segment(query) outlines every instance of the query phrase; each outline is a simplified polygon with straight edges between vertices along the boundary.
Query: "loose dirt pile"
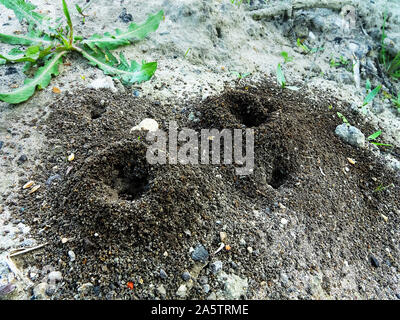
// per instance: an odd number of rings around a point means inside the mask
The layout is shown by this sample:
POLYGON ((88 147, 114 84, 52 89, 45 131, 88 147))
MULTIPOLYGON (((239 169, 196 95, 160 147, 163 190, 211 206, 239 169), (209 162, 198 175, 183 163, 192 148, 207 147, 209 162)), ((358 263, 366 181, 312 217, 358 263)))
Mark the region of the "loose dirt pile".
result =
MULTIPOLYGON (((399 200, 399 174, 388 170, 368 149, 358 149, 345 144, 333 133, 340 122, 335 113, 345 108, 345 104, 329 96, 329 92, 317 93, 312 97, 301 91, 282 90, 269 80, 261 83, 249 82, 205 100, 171 101, 170 105, 131 96, 91 90, 86 90, 64 97, 52 106, 50 115, 37 123, 47 138, 40 165, 32 178, 43 187, 31 195, 22 191, 17 203, 9 203, 9 208, 25 207, 23 215, 30 223, 41 242, 50 242, 43 253, 34 255, 30 263, 39 269, 48 264, 62 272, 63 277, 52 297, 58 299, 84 297, 80 286, 90 282, 94 288, 84 294, 86 298, 103 299, 136 299, 177 298, 176 291, 185 282, 181 277, 186 270, 192 271, 193 280, 182 298, 232 298, 227 279, 234 274, 248 281, 248 287, 237 295, 250 299, 268 298, 393 298, 400 288, 398 282, 400 205, 399 200), (145 118, 153 118, 167 131, 169 121, 177 121, 180 128, 253 128, 255 132, 255 167, 252 176, 236 176, 235 165, 150 165, 145 158, 148 143, 143 135, 130 133, 130 128, 145 118), (223 276, 216 274, 207 266, 198 267, 189 252, 199 244, 203 244, 210 254, 209 262, 222 261, 223 276), (231 247, 213 255, 221 243, 221 231, 227 234, 223 241, 231 247), (70 163, 66 159, 72 152, 76 159, 70 163), (76 257, 73 262, 68 254, 71 249, 76 257), (127 282, 134 282, 133 290, 127 287, 127 282), (198 115, 199 121, 192 121, 192 114, 198 115), (379 186, 390 186, 380 191, 379 186), (347 158, 355 159, 352 165, 347 158)), ((346 118, 363 131, 367 130, 356 114, 346 118)))

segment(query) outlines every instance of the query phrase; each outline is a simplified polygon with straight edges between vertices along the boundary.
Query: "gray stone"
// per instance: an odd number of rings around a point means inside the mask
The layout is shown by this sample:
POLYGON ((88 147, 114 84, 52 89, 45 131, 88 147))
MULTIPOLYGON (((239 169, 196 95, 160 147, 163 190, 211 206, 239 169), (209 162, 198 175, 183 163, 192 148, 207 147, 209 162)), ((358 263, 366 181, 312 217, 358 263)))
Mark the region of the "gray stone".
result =
POLYGON ((210 266, 210 269, 211 271, 214 275, 218 273, 218 272, 222 270, 223 265, 221 261, 217 261, 213 262, 210 266))
POLYGON ((199 279, 199 283, 202 284, 207 284, 208 282, 208 278, 205 276, 201 276, 199 279))
POLYGON ((42 283, 44 282, 40 283, 36 286, 34 287, 33 291, 33 295, 35 299, 39 300, 48 299, 46 292, 48 285, 47 283, 42 283))
POLYGON ((71 250, 68 252, 68 255, 70 259, 71 262, 74 262, 76 260, 76 256, 74 252, 71 250))
POLYGON ((216 300, 217 298, 216 294, 213 292, 207 297, 207 300, 216 300))
POLYGON ((62 179, 60 175, 59 174, 55 174, 57 175, 50 176, 47 180, 45 184, 48 186, 50 186, 51 185, 53 181, 57 180, 61 180, 62 179))
POLYGON ((167 279, 168 276, 166 272, 162 269, 160 269, 160 277, 163 279, 167 279))
POLYGON ((57 288, 56 287, 55 285, 49 285, 47 286, 45 291, 46 295, 51 296, 55 293, 57 288))
POLYGON ((365 137, 363 133, 357 128, 353 126, 350 126, 344 123, 342 124, 337 126, 335 130, 335 134, 338 136, 344 141, 349 144, 357 147, 364 148, 365 146, 365 137))
POLYGON ((189 272, 185 271, 182 275, 182 279, 185 281, 186 281, 190 280, 191 276, 189 272))
POLYGON ((229 275, 224 272, 221 272, 219 278, 224 284, 224 291, 226 299, 231 300, 237 300, 239 299, 246 294, 248 286, 248 282, 247 279, 243 279, 238 276, 234 274, 229 275))
POLYGON ((57 271, 53 271, 48 274, 48 280, 51 282, 56 282, 61 281, 63 277, 62 276, 61 272, 57 271))
POLYGON ((287 275, 288 274, 282 273, 281 272, 280 279, 281 277, 281 282, 284 287, 287 287, 289 283, 289 279, 287 275))
POLYGON ((178 289, 176 293, 177 296, 181 298, 185 298, 187 293, 187 289, 186 285, 182 284, 178 289))
POLYGON ((207 284, 206 283, 203 287, 204 294, 205 292, 207 294, 210 290, 210 286, 207 284))
POLYGON ((200 244, 196 246, 196 247, 192 253, 191 256, 193 260, 202 262, 206 262, 209 256, 209 254, 207 250, 205 249, 203 245, 200 244))
POLYGON ((157 291, 163 296, 166 296, 167 293, 165 287, 162 285, 161 285, 157 287, 157 291))
POLYGON ((78 292, 79 292, 84 295, 86 295, 90 293, 93 289, 94 285, 91 283, 89 282, 84 284, 78 288, 78 292))

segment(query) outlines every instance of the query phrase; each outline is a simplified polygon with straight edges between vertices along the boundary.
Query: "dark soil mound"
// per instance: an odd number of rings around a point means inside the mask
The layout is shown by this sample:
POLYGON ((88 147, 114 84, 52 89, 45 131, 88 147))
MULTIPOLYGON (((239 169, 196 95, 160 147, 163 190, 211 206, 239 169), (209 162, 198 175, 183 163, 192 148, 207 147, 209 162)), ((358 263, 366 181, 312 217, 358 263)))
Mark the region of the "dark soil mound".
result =
MULTIPOLYGON (((202 243, 211 253, 219 247, 219 231, 226 231, 231 250, 220 252, 216 258, 223 260, 225 270, 248 278, 250 285, 247 298, 285 298, 290 294, 277 280, 283 271, 299 275, 292 283, 303 281, 303 273, 327 270, 332 273, 329 280, 324 280, 324 292, 336 296, 333 283, 341 277, 340 264, 345 260, 354 264, 361 275, 371 268, 368 258, 372 251, 380 259, 394 264, 399 255, 399 247, 392 241, 393 235, 387 230, 395 230, 399 222, 399 176, 388 170, 367 150, 357 149, 343 143, 333 132, 339 121, 335 113, 343 109, 342 103, 320 92, 315 100, 301 92, 282 90, 271 82, 249 84, 234 89, 228 88, 220 95, 203 101, 175 102, 165 105, 126 95, 114 95, 107 92, 91 91, 81 92, 73 97, 65 97, 54 106, 44 129, 48 139, 48 148, 43 159, 43 168, 36 173, 36 179, 44 185, 49 176, 59 173, 63 180, 43 189, 40 199, 22 197, 21 201, 26 209, 26 217, 50 244, 38 264, 53 264, 63 272, 65 285, 56 292, 55 298, 72 298, 83 283, 92 282, 97 290, 88 296, 95 298, 154 298, 159 295, 154 289, 161 282, 167 289, 167 298, 176 298, 175 293, 181 282, 180 275, 193 265, 188 249, 202 243), (235 165, 150 165, 145 158, 147 144, 144 138, 130 132, 130 128, 146 117, 155 118, 164 130, 170 120, 177 121, 180 127, 200 128, 253 128, 255 132, 255 166, 253 175, 236 176, 235 165), (188 113, 192 110, 201 113, 199 122, 188 121, 188 113), (70 265, 67 253, 70 249, 76 253, 77 261, 70 265), (158 276, 161 267, 170 276, 164 281, 158 276), (73 151, 76 159, 70 163, 64 160, 73 151), (127 281, 135 282, 135 291, 126 287, 127 281), (385 255, 384 249, 390 248, 393 261, 385 255), (280 225, 282 217, 290 221, 287 227, 280 225), (378 185, 392 186, 381 191, 375 191, 378 185), (62 236, 73 239, 65 244, 60 243, 62 236), (346 158, 352 158, 357 162, 351 165, 346 158), (382 215, 388 218, 388 223, 383 222, 382 215), (333 259, 326 259, 327 251, 333 259)), ((223 290, 223 285, 204 268, 203 273, 210 276, 211 291, 223 290)), ((204 298, 208 296, 197 282, 188 298, 204 298)), ((382 266, 371 281, 384 282, 386 269, 382 266)), ((300 289, 295 297, 310 298, 312 293, 300 289)), ((348 115, 349 122, 365 129, 355 116, 348 115)))

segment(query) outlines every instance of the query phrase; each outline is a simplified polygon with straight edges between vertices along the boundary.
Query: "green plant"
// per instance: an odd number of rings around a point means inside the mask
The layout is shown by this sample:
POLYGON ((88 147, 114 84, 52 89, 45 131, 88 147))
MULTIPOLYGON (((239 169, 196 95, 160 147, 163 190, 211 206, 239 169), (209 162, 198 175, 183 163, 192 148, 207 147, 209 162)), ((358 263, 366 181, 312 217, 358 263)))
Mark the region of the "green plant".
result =
POLYGON ((397 108, 398 112, 400 112, 400 92, 396 95, 398 96, 391 99, 391 100, 393 103, 397 108))
MULTIPOLYGON (((243 0, 230 0, 232 4, 234 4, 238 6, 240 6, 243 2, 243 0)), ((250 0, 247 0, 247 4, 250 4, 250 0)))
POLYGON ((311 53, 315 53, 319 51, 324 51, 324 47, 310 48, 304 43, 304 40, 302 40, 299 38, 297 38, 297 43, 298 47, 302 49, 305 54, 311 53))
POLYGON ((371 83, 369 79, 369 77, 366 81, 366 91, 368 94, 371 89, 371 83))
POLYGON ((75 6, 75 7, 77 11, 82 17, 82 21, 83 25, 85 22, 85 18, 89 15, 84 14, 84 11, 90 6, 91 2, 88 2, 85 7, 81 8, 77 3, 75 6))
POLYGON ((10 63, 25 62, 24 71, 34 70, 34 78, 27 78, 22 86, 11 92, 0 93, 0 100, 13 104, 25 101, 33 95, 36 89, 43 89, 50 83, 52 76, 59 74, 59 66, 63 62, 62 58, 69 52, 77 52, 87 59, 91 65, 98 67, 106 74, 121 80, 122 84, 129 85, 149 80, 155 72, 157 67, 157 62, 151 62, 147 63, 144 61, 140 64, 134 61, 128 62, 122 52, 118 59, 109 51, 145 38, 150 32, 154 32, 158 27, 164 15, 162 10, 155 14, 149 16, 145 22, 139 25, 132 22, 126 30, 117 29, 114 35, 108 32, 102 35, 95 34, 86 39, 75 35, 66 1, 62 0, 63 10, 67 22, 66 26, 61 26, 60 18, 54 21, 34 11, 36 6, 24 0, 0 0, 1 4, 14 11, 19 21, 26 20, 29 24, 29 32, 24 35, 9 35, 0 33, 0 42, 17 45, 27 46, 26 50, 13 49, 6 55, 0 55, 0 63, 10 63))
POLYGON ((282 50, 281 55, 284 59, 284 62, 287 63, 293 61, 293 57, 289 57, 288 53, 284 51, 283 52, 282 50))
POLYGON ((367 139, 369 141, 373 144, 377 145, 378 146, 385 146, 392 147, 394 146, 390 144, 380 143, 373 140, 376 140, 382 133, 382 131, 380 130, 370 135, 367 139))
POLYGON ((232 71, 231 73, 237 76, 238 79, 242 79, 250 75, 252 73, 246 73, 242 74, 236 71, 232 71))
POLYGON ((281 64, 278 64, 276 72, 277 76, 277 80, 278 84, 282 87, 280 88, 285 88, 286 84, 286 82, 283 72, 281 68, 281 64))
POLYGON ((349 64, 350 63, 348 59, 347 59, 342 56, 340 56, 339 61, 336 61, 336 59, 332 57, 330 61, 330 66, 333 67, 347 67, 349 64))
POLYGON ((386 190, 388 188, 396 186, 392 183, 390 184, 386 186, 385 186, 382 184, 381 184, 373 191, 376 192, 380 192, 386 190))
POLYGON ((343 122, 344 123, 348 126, 350 126, 350 124, 344 115, 339 112, 337 112, 337 115, 343 122))
POLYGON ((308 47, 307 45, 303 44, 302 40, 299 38, 297 38, 297 43, 298 47, 302 49, 305 53, 309 53, 311 51, 308 47))
POLYGON ((368 93, 368 94, 364 99, 362 107, 366 106, 366 105, 372 101, 379 92, 382 86, 381 84, 374 89, 368 93))
POLYGON ((390 56, 386 49, 385 40, 388 37, 385 33, 386 24, 387 20, 387 12, 384 12, 383 24, 382 25, 381 48, 379 56, 381 62, 385 70, 389 76, 398 79, 400 78, 400 52, 399 52, 395 55, 393 59, 392 60, 390 56))
POLYGON ((189 53, 191 49, 192 48, 188 48, 184 56, 186 59, 186 57, 189 53))

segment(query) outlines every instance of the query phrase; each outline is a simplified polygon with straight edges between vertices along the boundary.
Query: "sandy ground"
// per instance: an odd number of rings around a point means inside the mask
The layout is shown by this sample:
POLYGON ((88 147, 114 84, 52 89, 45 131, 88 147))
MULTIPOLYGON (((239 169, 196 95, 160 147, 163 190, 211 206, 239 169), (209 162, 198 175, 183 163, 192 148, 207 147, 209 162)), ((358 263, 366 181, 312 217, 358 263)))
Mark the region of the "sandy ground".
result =
MULTIPOLYGON (((363 132, 366 136, 381 128, 383 141, 400 146, 400 120, 397 109, 382 95, 367 107, 367 115, 361 114, 359 106, 366 95, 365 82, 368 77, 374 87, 385 81, 384 90, 390 93, 399 93, 399 84, 381 77, 375 60, 384 10, 390 7, 390 17, 387 28, 389 48, 398 51, 400 32, 400 4, 396 1, 376 1, 372 4, 364 1, 251 1, 251 5, 234 6, 227 0, 206 2, 200 1, 149 1, 144 3, 132 1, 91 1, 94 3, 88 8, 86 22, 82 24, 79 15, 72 14, 77 33, 87 36, 96 33, 101 33, 128 26, 120 16, 125 11, 132 15, 134 21, 143 21, 148 14, 164 9, 166 18, 157 31, 141 42, 121 49, 129 59, 152 61, 158 61, 158 70, 151 81, 127 89, 115 80, 114 86, 117 93, 138 96, 163 105, 170 105, 170 101, 177 101, 181 104, 195 98, 205 101, 211 95, 221 93, 226 83, 234 84, 238 77, 232 72, 251 73, 250 77, 256 80, 275 75, 276 65, 284 62, 280 52, 285 51, 294 59, 283 67, 288 84, 301 87, 311 100, 320 100, 317 89, 327 92, 350 107, 342 112, 350 119, 352 113, 360 117, 359 126, 369 128, 370 132, 363 132), (342 56, 355 63, 353 53, 360 62, 360 84, 353 73, 343 68, 332 68, 329 63, 332 58, 338 60, 342 56), (354 29, 350 30, 343 29, 343 8, 346 4, 355 8, 356 16, 354 29), (306 55, 296 44, 297 37, 304 38, 310 48, 325 48, 306 55)), ((24 208, 10 210, 6 203, 18 203, 18 194, 23 184, 44 167, 42 150, 46 150, 42 119, 46 118, 52 109, 51 103, 67 94, 74 96, 78 91, 89 87, 93 80, 105 77, 101 71, 88 65, 83 59, 73 54, 66 58, 61 74, 51 82, 50 86, 37 94, 26 103, 16 106, 0 103, 0 139, 1 143, 0 189, 4 203, 0 203, 0 254, 3 259, 8 251, 16 248, 38 244, 37 235, 30 233, 30 226, 23 216, 24 208), (52 93, 53 86, 61 89, 61 94, 52 93)), ((384 298, 395 299, 399 292, 399 272, 391 270, 391 289, 383 294, 377 293, 387 285, 374 281, 362 283, 369 295, 361 294, 362 298, 384 298)), ((359 267, 348 266, 354 270, 343 277, 333 298, 359 298, 359 283, 355 278, 359 267)), ((0 13, 1 33, 8 33, 26 30, 26 26, 21 26, 12 12, 2 7, 0 13)), ((0 91, 9 90, 12 85, 20 85, 24 78, 20 66, 15 66, 18 72, 6 75, 8 66, 0 66, 0 91)), ((61 16, 61 4, 56 1, 31 1, 38 6, 42 12, 54 17, 61 16)), ((397 171, 400 166, 395 155, 375 150, 377 159, 397 171)), ((14 276, 2 259, 0 267, 0 285, 15 281, 14 276)), ((23 290, 23 286, 15 293, 14 298, 31 298, 31 290, 23 290)), ((11 46, 1 44, 1 52, 8 52, 11 46)), ((135 117, 130 120, 132 126, 137 125, 140 119, 135 117)), ((397 244, 399 239, 397 234, 392 240, 397 244)), ((309 298, 327 297, 322 294, 309 298)), ((84 1, 70 1, 82 5, 84 1)), ((367 280, 369 274, 362 270, 367 280)))

